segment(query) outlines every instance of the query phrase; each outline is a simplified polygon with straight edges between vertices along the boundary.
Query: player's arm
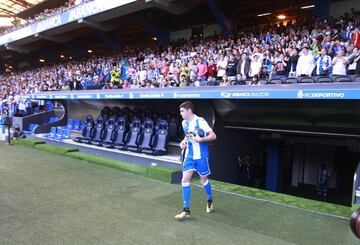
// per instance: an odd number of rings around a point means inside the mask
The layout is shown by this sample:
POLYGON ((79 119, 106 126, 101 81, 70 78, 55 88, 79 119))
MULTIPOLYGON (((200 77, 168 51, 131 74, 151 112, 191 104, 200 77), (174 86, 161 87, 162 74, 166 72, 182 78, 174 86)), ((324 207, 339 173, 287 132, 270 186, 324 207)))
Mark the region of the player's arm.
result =
POLYGON ((185 149, 187 142, 187 140, 186 135, 182 141, 181 141, 179 145, 182 150, 185 149))
POLYGON ((198 135, 197 134, 194 138, 193 137, 194 141, 199 142, 208 142, 216 140, 216 136, 215 132, 211 131, 209 131, 208 133, 207 131, 207 136, 202 138, 198 135))
POLYGON ((208 124, 202 117, 200 120, 200 128, 202 128, 206 133, 206 137, 202 137, 202 139, 199 135, 195 134, 197 135, 192 139, 197 142, 208 142, 216 140, 216 135, 215 133, 208 124))

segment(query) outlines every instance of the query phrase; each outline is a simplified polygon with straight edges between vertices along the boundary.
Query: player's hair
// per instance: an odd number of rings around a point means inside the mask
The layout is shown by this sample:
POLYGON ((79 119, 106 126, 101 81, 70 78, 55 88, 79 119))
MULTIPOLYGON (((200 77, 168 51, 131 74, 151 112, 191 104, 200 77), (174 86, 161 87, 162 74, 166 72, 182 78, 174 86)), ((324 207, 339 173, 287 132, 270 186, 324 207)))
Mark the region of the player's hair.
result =
POLYGON ((192 112, 194 112, 195 108, 192 102, 190 101, 186 101, 182 103, 179 107, 180 109, 183 108, 187 110, 191 109, 192 112))

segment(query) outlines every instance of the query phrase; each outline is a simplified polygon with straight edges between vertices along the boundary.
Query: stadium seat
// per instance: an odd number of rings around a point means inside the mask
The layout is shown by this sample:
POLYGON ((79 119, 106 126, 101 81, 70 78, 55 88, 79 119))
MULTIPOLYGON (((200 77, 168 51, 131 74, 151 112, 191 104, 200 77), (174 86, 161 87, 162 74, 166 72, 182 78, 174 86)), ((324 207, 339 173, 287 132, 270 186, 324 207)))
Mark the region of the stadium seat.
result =
POLYGON ((252 81, 251 79, 247 79, 246 81, 245 79, 245 85, 250 85, 252 81))
POLYGON ((284 78, 283 84, 294 84, 298 83, 298 80, 295 78, 286 78, 285 80, 284 78))
POLYGON ((68 128, 64 129, 63 128, 63 132, 62 139, 70 139, 70 129, 66 129, 68 128))
POLYGON ((87 118, 87 122, 86 125, 82 131, 82 137, 77 137, 73 140, 76 142, 84 143, 88 143, 93 137, 94 123, 93 119, 91 115, 90 114, 87 118))
POLYGON ((319 83, 331 83, 334 81, 330 78, 332 77, 324 76, 318 76, 316 82, 319 83))
POLYGON ((115 121, 114 117, 111 117, 108 121, 106 128, 105 127, 104 132, 102 146, 109 148, 112 147, 117 136, 117 132, 116 128, 115 121))
POLYGON ((48 134, 44 137, 52 139, 55 138, 57 132, 57 128, 55 127, 51 127, 49 134, 48 134))
POLYGON ((46 111, 49 111, 54 110, 54 105, 51 101, 47 101, 46 104, 46 111))
POLYGON ((334 82, 352 82, 352 79, 348 76, 334 76, 333 78, 334 82))
POLYGON ((32 123, 30 123, 28 127, 28 129, 23 129, 23 132, 27 134, 31 134, 34 128, 34 124, 32 123))
POLYGON ((105 127, 104 118, 101 116, 99 116, 95 122, 94 131, 93 130, 92 141, 91 139, 88 143, 93 145, 97 145, 98 146, 102 144, 104 131, 105 127))
POLYGON ((129 131, 126 134, 124 143, 124 147, 121 149, 125 150, 136 151, 138 148, 138 138, 141 132, 141 122, 139 119, 135 119, 130 123, 129 127, 129 131))
POLYGON ((63 136, 63 128, 62 127, 58 127, 57 130, 55 137, 56 140, 62 140, 63 136))
POLYGON ((151 145, 155 130, 154 129, 154 125, 153 120, 149 119, 142 124, 142 129, 140 135, 139 133, 138 142, 138 149, 136 149, 140 152, 147 153, 152 153, 152 145, 151 145))
POLYGON ((360 75, 353 75, 352 78, 353 82, 360 82, 360 75))
POLYGON ((268 82, 268 80, 264 79, 260 79, 259 81, 259 85, 266 85, 268 82))
POLYGON ((167 152, 168 145, 169 139, 169 128, 168 124, 165 120, 161 120, 156 126, 155 128, 156 130, 155 134, 153 138, 152 146, 152 150, 153 150, 151 154, 153 155, 157 155, 157 156, 166 154, 167 152))
POLYGON ((273 78, 269 80, 267 84, 282 84, 282 79, 278 78, 273 78))
POLYGON ((301 78, 297 78, 299 79, 299 83, 315 83, 315 79, 312 77, 299 77, 301 78))
POLYGON ((70 139, 70 130, 66 128, 61 127, 57 127, 56 129, 56 133, 54 139, 58 140, 69 139, 70 139))
POLYGON ((81 121, 79 120, 74 120, 72 130, 81 130, 81 121))
POLYGON ((66 127, 67 129, 72 130, 74 126, 74 120, 72 119, 68 119, 66 127))
POLYGON ((80 121, 81 125, 80 123, 80 131, 82 131, 86 126, 86 121, 80 121))
POLYGON ((114 135, 114 144, 108 147, 111 148, 122 149, 124 145, 124 142, 127 131, 127 126, 124 117, 120 117, 116 123, 116 135, 114 135))

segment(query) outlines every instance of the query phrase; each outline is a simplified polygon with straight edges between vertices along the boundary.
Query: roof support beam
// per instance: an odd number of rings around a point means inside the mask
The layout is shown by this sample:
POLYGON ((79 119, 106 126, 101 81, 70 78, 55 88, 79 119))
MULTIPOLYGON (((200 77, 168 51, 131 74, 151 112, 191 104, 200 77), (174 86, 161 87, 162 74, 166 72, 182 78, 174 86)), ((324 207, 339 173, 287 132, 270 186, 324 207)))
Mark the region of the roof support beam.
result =
MULTIPOLYGON (((12 10, 13 10, 22 11, 21 9, 17 8, 14 7, 16 6, 11 6, 7 4, 3 3, 2 4, 1 2, 2 6, 4 6, 12 10)), ((15 14, 13 11, 10 12, 13 12, 15 14)))
POLYGON ((24 48, 23 48, 16 46, 8 44, 5 44, 6 49, 9 50, 15 51, 21 53, 29 53, 30 51, 24 48))
POLYGON ((22 0, 8 0, 14 3, 16 3, 23 6, 27 8, 30 8, 34 6, 34 5, 26 1, 22 0))
POLYGON ((33 7, 34 5, 26 1, 22 0, 8 0, 16 4, 18 4, 24 7, 29 8, 33 7))
POLYGON ((11 17, 15 16, 15 13, 7 9, 1 8, 0 6, 0 11, 2 11, 9 14, 11 17))
POLYGON ((69 39, 62 37, 54 37, 47 35, 37 33, 35 34, 34 35, 35 38, 39 38, 50 41, 58 43, 63 43, 69 40, 69 39))
POLYGON ((97 30, 104 31, 102 32, 107 32, 111 30, 112 28, 113 27, 103 25, 101 24, 95 23, 82 18, 83 19, 79 19, 78 22, 80 24, 84 24, 89 26, 97 30))

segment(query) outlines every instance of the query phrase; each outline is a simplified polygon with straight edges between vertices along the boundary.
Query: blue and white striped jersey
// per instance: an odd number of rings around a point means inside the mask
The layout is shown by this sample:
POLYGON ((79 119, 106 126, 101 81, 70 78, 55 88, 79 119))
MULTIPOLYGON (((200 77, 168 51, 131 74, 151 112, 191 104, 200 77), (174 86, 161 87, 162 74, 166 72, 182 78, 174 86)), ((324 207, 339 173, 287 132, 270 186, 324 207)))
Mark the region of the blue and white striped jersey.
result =
MULTIPOLYGON (((187 137, 187 148, 185 158, 189 158, 195 160, 201 159, 203 157, 207 157, 208 155, 208 147, 207 143, 203 142, 197 142, 193 141, 192 137, 187 137)), ((203 130, 206 134, 205 137, 208 133, 213 131, 206 121, 201 117, 194 115, 194 117, 191 121, 185 120, 182 121, 182 124, 185 135, 189 132, 193 132, 199 128, 203 130)))

